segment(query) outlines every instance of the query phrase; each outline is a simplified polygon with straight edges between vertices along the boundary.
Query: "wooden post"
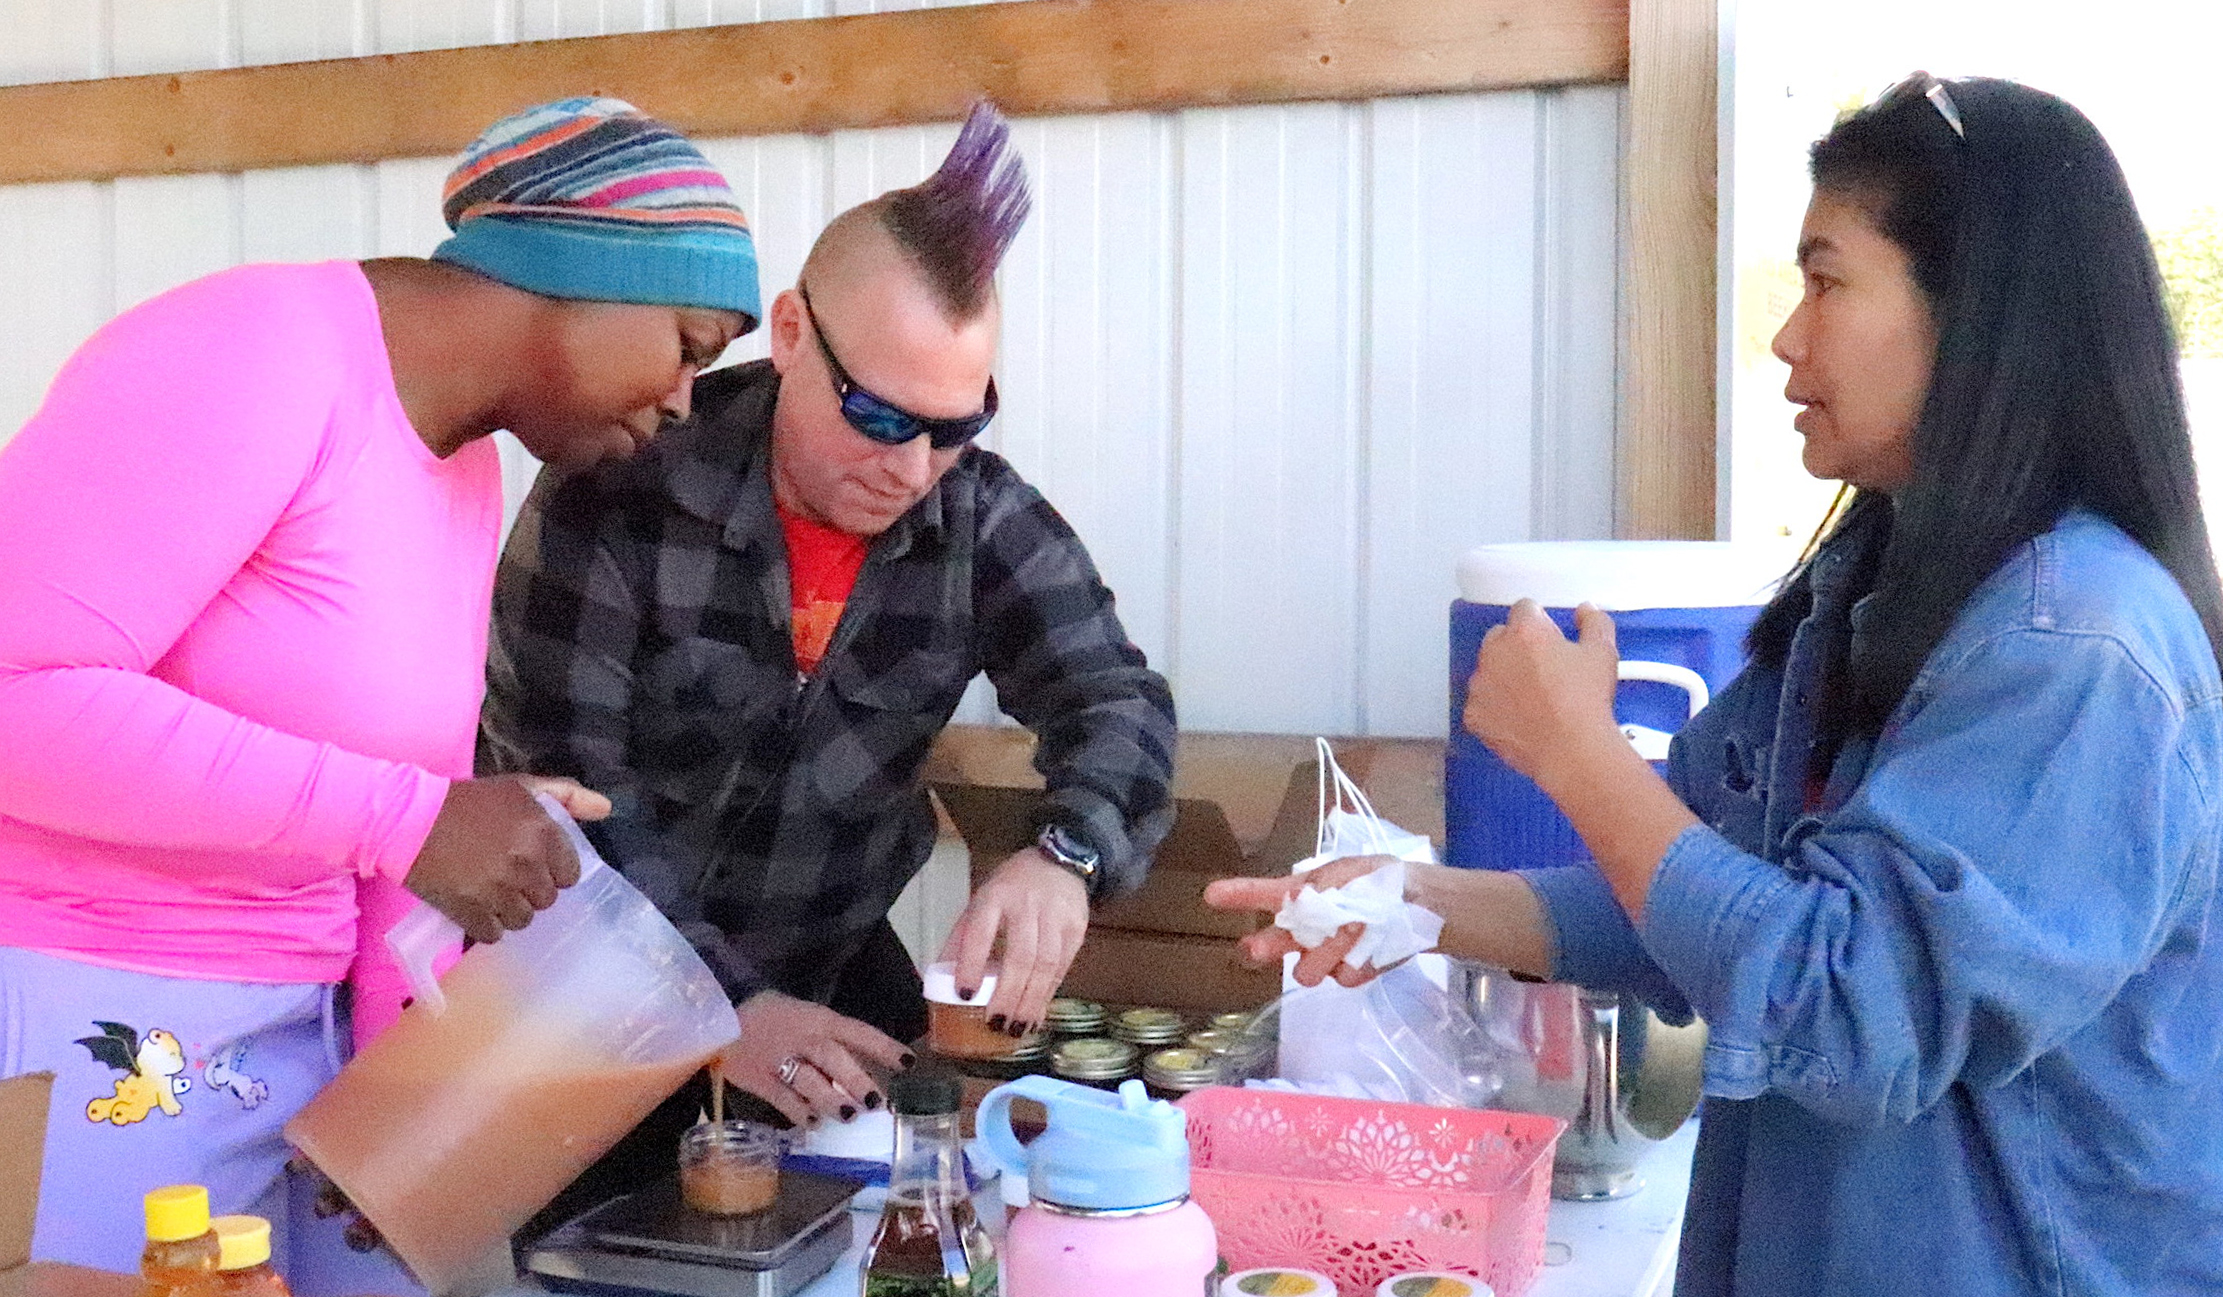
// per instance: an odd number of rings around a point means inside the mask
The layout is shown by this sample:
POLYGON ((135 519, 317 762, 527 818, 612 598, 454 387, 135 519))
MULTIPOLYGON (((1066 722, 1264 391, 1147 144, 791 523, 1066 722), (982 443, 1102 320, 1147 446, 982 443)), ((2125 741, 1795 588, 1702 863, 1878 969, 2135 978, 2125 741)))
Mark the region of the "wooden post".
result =
POLYGON ((1632 0, 1630 16, 1629 134, 1625 194, 1627 209, 1627 294, 1623 405, 1617 440, 1616 534, 1631 538, 1715 538, 1717 333, 1716 244, 1718 0, 1632 0))

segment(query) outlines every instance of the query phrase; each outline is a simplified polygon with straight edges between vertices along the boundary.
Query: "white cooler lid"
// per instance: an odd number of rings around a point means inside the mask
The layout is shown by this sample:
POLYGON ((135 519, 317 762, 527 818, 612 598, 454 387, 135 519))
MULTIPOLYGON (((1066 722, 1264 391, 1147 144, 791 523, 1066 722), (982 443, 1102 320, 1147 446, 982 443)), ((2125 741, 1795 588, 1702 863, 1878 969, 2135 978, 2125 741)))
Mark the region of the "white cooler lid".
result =
POLYGON ((1611 612, 1666 608, 1740 607, 1764 604, 1798 558, 1793 542, 1763 543, 1670 541, 1564 541, 1490 544, 1470 549, 1458 563, 1458 583, 1462 600, 1505 606, 1530 597, 1547 607, 1572 607, 1587 601, 1611 612))

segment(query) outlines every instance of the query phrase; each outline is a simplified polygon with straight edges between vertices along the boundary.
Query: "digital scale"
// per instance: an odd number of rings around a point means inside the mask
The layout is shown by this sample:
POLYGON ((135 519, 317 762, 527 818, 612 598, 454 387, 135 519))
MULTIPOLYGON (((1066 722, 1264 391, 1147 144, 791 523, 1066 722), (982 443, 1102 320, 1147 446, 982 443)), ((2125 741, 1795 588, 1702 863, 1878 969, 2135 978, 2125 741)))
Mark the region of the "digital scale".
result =
POLYGON ((719 1217, 693 1211, 683 1204, 676 1176, 643 1191, 600 1205, 547 1235, 525 1255, 525 1269, 553 1290, 610 1297, 657 1293, 682 1297, 789 1297, 830 1270, 852 1241, 849 1202, 863 1186, 858 1180, 783 1169, 777 1201, 768 1210, 748 1217, 719 1217))

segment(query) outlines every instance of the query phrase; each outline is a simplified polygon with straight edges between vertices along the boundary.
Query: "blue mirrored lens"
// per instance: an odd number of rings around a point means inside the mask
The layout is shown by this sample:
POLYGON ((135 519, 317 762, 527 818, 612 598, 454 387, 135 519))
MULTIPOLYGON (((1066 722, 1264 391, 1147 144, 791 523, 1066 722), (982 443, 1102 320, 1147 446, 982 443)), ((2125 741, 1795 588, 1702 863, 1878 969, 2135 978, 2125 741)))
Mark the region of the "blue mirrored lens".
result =
POLYGON ((934 449, 948 449, 963 445, 977 435, 993 417, 993 407, 977 416, 959 420, 925 420, 886 402, 853 385, 841 398, 841 407, 845 420, 868 438, 886 445, 901 445, 920 435, 927 435, 934 449))

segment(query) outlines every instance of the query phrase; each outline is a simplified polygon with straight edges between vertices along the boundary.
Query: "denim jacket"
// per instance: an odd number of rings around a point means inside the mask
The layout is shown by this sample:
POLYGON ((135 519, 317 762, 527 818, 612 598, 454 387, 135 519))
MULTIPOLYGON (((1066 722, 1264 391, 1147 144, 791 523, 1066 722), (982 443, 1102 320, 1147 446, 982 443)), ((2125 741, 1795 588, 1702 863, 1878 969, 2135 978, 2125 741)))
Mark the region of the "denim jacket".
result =
POLYGON ((1555 978, 1642 993, 1669 1016, 1694 1011, 1709 1023, 1703 1118, 1676 1288, 1681 1297, 2223 1293, 2223 933, 2215 933, 2223 683, 2198 618, 2167 570, 2113 524, 2079 511, 2016 553, 1974 593, 1878 739, 1845 747, 1817 801, 1805 778, 1826 638, 1858 632, 1867 604, 1846 608, 1849 556, 1824 554, 1815 565, 1813 614, 1797 631, 1782 672, 1748 668, 1676 741, 1670 783, 1703 822, 1677 837, 1654 878, 1639 936, 1592 868, 1529 873, 1556 930, 1555 978))

